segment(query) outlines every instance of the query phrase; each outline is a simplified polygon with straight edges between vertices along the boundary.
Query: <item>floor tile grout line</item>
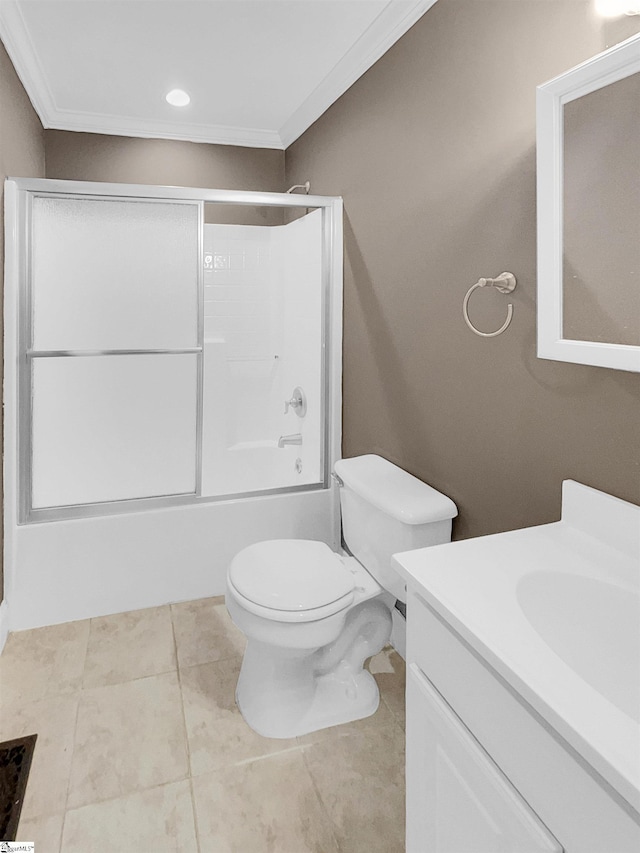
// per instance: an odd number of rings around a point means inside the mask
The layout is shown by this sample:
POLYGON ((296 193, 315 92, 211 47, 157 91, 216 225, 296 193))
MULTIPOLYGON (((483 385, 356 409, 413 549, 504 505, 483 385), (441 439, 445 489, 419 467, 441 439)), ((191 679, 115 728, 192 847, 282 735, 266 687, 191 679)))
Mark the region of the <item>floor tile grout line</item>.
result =
MULTIPOLYGON (((302 758, 305 769, 311 781, 312 786, 315 793, 321 809, 330 829, 336 845, 336 852, 340 853, 342 849, 337 829, 338 829, 327 808, 321 795, 315 779, 309 765, 307 757, 305 753, 306 751, 303 746, 302 753, 302 758)), ((311 747, 315 744, 308 744, 307 747, 311 747)))
POLYGON ((83 693, 93 690, 118 686, 159 676, 168 675, 192 668, 214 664, 225 663, 234 660, 241 660, 242 656, 237 654, 218 659, 205 661, 199 663, 189 664, 181 666, 179 665, 170 669, 164 669, 160 671, 146 674, 124 679, 121 681, 107 682, 100 684, 82 685, 74 690, 58 693, 51 693, 41 699, 30 700, 34 702, 46 699, 83 693))
MULTIPOLYGON (((331 735, 327 738, 307 743, 301 743, 277 751, 255 756, 215 767, 201 773, 188 774, 176 779, 170 780, 120 793, 116 795, 71 807, 66 807, 63 814, 108 803, 160 788, 221 772, 230 767, 238 767, 263 761, 298 752, 302 754, 306 768, 314 783, 314 790, 317 790, 312 772, 308 765, 305 754, 309 750, 334 738, 353 737, 371 733, 378 727, 372 727, 363 730, 340 734, 336 733, 331 735)), ((400 728, 396 720, 392 719, 383 724, 379 724, 380 728, 400 728)), ((59 811, 34 815, 31 819, 37 819, 63 813, 59 811)), ((189 752, 188 736, 185 741, 189 752)))
POLYGON ((190 746, 187 725, 181 671, 179 664, 177 639, 172 607, 169 608, 176 664, 176 670, 180 695, 180 700, 185 741, 187 754, 188 779, 197 852, 200 853, 201 849, 199 830, 195 799, 193 782, 193 778, 190 746))
POLYGON ((199 662, 180 665, 178 667, 179 670, 185 670, 193 667, 206 665, 223 663, 227 663, 234 660, 242 660, 242 655, 234 654, 235 655, 226 656, 219 659, 207 660, 199 662))
POLYGON ((94 618, 90 616, 89 620, 89 628, 87 634, 87 644, 84 657, 82 675, 80 686, 80 692, 84 689, 86 670, 88 655, 89 646, 90 646, 92 630, 94 618))
MULTIPOLYGON (((52 692, 48 692, 49 682, 47 678, 40 678, 38 681, 39 691, 33 691, 19 692, 17 696, 12 699, 21 706, 64 696, 69 696, 79 692, 82 688, 82 683, 88 648, 89 636, 87 632, 87 643, 85 647, 78 683, 74 686, 67 685, 60 687, 52 692), (44 688, 44 692, 40 692, 44 688)), ((12 643, 10 648, 9 642, 13 637, 35 633, 52 629, 64 628, 68 626, 85 622, 90 623, 89 618, 70 622, 41 626, 17 632, 10 632, 7 642, 0 656, 0 667, 12 666, 12 659, 17 653, 19 664, 25 659, 25 649, 14 651, 13 647, 16 643, 12 643)), ((6 684, 6 675, 0 675, 0 684, 4 678, 6 684)), ((4 697, 2 707, 6 708, 6 697, 4 697)), ((33 649, 26 649, 27 654, 33 653, 33 649)), ((75 644, 75 640, 70 641, 75 644)))
POLYGON ((222 664, 227 664, 232 661, 242 661, 242 655, 236 654, 225 658, 203 661, 199 663, 195 663, 179 666, 178 669, 183 671, 202 666, 206 666, 222 664))
POLYGON ((59 848, 62 852, 62 847, 70 794, 74 760, 76 749, 76 742, 81 701, 82 699, 84 679, 91 635, 92 621, 90 617, 87 634, 82 671, 82 676, 80 682, 80 687, 77 693, 77 701, 73 732, 66 793, 63 817, 60 836, 60 843, 59 848))
POLYGON ((77 696, 77 700, 72 742, 66 793, 64 803, 64 809, 60 840, 60 852, 62 849, 62 845, 67 814, 71 787, 71 781, 73 770, 73 765, 76 749, 76 742, 80 705, 83 690, 79 690, 77 696))
MULTIPOLYGON (((381 730, 400 730, 404 736, 404 731, 392 713, 390 721, 378 725, 381 730)), ((307 757, 303 754, 303 758, 315 788, 318 792, 318 796, 324 811, 329 814, 322 797, 316 784, 314 775, 308 763, 307 757)), ((334 834, 338 847, 338 853, 342 853, 343 849, 338 832, 338 827, 329 815, 330 824, 334 830, 334 834)), ((376 730, 376 726, 357 732, 348 733, 347 737, 357 737, 365 735, 369 735, 376 730)), ((309 747, 324 743, 327 741, 319 741, 315 744, 308 744, 309 747)), ((406 754, 403 764, 406 768, 406 754)), ((403 844, 402 850, 405 849, 403 844)))
POLYGON ((387 701, 384 693, 380 690, 380 698, 383 703, 393 718, 395 719, 399 716, 390 705, 387 701))
MULTIPOLYGON (((272 758, 295 752, 303 752, 307 745, 303 744, 297 744, 297 745, 276 751, 263 754, 238 761, 221 766, 218 770, 222 770, 226 767, 238 767, 247 765, 272 758)), ((206 774, 197 774, 201 776, 206 774)), ((211 772, 216 772, 215 770, 211 772)))
POLYGON ((84 686, 80 688, 80 692, 84 693, 93 690, 120 686, 126 684, 156 677, 170 675, 177 672, 177 666, 176 668, 168 669, 157 672, 137 676, 120 681, 110 682, 99 684, 84 686))
POLYGON ((89 617, 90 626, 89 641, 90 641, 94 622, 119 617, 130 614, 144 613, 153 610, 160 611, 166 609, 171 627, 174 652, 174 666, 171 668, 136 676, 113 682, 108 682, 100 684, 87 685, 85 682, 86 674, 86 659, 88 655, 88 649, 90 642, 88 643, 87 652, 85 656, 85 666, 82 679, 81 690, 89 690, 101 687, 114 686, 131 682, 158 675, 162 675, 176 671, 178 666, 175 644, 175 637, 173 633, 173 623, 171 612, 170 605, 158 605, 153 607, 127 611, 96 617, 89 617))
MULTIPOLYGON (((69 808, 69 803, 71 771, 69 777, 61 837, 61 846, 64 835, 64 829, 68 812, 101 805, 121 799, 182 782, 188 781, 193 810, 193 791, 190 779, 190 762, 187 768, 187 773, 179 778, 171 780, 166 780, 157 784, 120 793, 115 796, 97 800, 69 808)), ((96 688, 86 688, 86 690, 98 689, 102 687, 108 688, 121 686, 129 683, 176 673, 177 680, 180 686, 179 674, 176 669, 132 679, 114 684, 101 685, 96 688)), ((75 753, 76 737, 81 695, 85 691, 81 689, 79 693, 72 751, 72 764, 71 769, 73 769, 73 754, 75 753)), ((173 622, 170 618, 174 649, 175 653, 175 635, 173 631, 173 622)), ((189 761, 188 748, 188 740, 185 727, 185 743, 187 750, 187 756, 189 761)), ((180 695, 183 722, 184 726, 184 713, 181 690, 180 695)), ((194 830, 197 839, 197 829, 194 816, 194 830)))
MULTIPOLYGON (((168 781, 164 781, 156 784, 119 793, 118 795, 95 800, 65 809, 65 815, 71 812, 79 811, 84 809, 96 807, 152 791, 157 790, 161 788, 179 784, 189 781, 190 776, 184 775, 182 777, 168 781)), ((53 815, 43 815, 44 818, 53 815)))
POLYGON ((185 663, 181 662, 178 650, 179 645, 176 632, 177 625, 174 619, 174 608, 178 607, 181 605, 206 604, 206 606, 215 608, 222 607, 226 613, 225 596, 214 596, 201 599, 196 599, 168 605, 170 610, 176 648, 176 660, 178 669, 185 669, 194 666, 231 660, 238 657, 242 658, 243 653, 238 653, 228 654, 214 660, 208 660, 185 663))
POLYGON ((66 807, 64 813, 63 811, 62 820, 60 834, 58 849, 58 853, 62 853, 62 848, 67 815, 67 810, 66 807))
MULTIPOLYGON (((70 807, 69 802, 73 764, 75 755, 78 723, 81 701, 85 693, 97 689, 121 687, 134 682, 171 675, 175 672, 179 685, 179 677, 177 673, 177 657, 175 669, 143 676, 111 684, 97 685, 93 687, 81 687, 78 691, 78 702, 74 727, 71 761, 71 765, 67 787, 63 820, 62 839, 64 835, 64 828, 68 812, 87 807, 98 805, 164 786, 190 780, 190 768, 188 765, 186 774, 176 779, 166 780, 155 785, 120 793, 113 797, 109 797, 70 807)), ((175 635, 173 631, 173 623, 169 610, 169 620, 175 656, 175 635)), ((88 651, 89 637, 85 654, 85 665, 88 651)), ((185 740, 188 750, 188 741, 185 733, 185 740)), ((116 616, 121 614, 111 614, 116 616)), ((96 617, 101 619, 106 617, 96 617)), ((90 619, 90 623, 94 620, 90 619)))
MULTIPOLYGON (((62 838, 64 826, 64 821, 65 811, 61 812, 55 812, 50 814, 46 814, 28 818, 26 822, 33 821, 35 822, 59 816, 62 818, 59 835, 54 853, 61 853, 62 838)), ((22 819, 18 825, 18 837, 19 839, 22 826, 22 819)), ((13 843, 20 843, 19 840, 13 843)))
POLYGON ((66 809, 62 816, 62 820, 60 826, 60 831, 59 835, 57 848, 56 853, 62 853, 62 846, 66 813, 66 809))

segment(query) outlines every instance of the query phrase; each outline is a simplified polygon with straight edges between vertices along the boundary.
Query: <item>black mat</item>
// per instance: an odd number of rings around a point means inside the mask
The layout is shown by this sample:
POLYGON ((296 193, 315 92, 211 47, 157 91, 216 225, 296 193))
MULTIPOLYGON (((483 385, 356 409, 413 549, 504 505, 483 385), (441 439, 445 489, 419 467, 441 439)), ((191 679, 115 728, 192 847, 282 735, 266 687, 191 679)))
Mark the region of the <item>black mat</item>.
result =
POLYGON ((10 741, 0 743, 0 841, 15 841, 17 829, 25 793, 30 768, 37 735, 36 734, 10 741))

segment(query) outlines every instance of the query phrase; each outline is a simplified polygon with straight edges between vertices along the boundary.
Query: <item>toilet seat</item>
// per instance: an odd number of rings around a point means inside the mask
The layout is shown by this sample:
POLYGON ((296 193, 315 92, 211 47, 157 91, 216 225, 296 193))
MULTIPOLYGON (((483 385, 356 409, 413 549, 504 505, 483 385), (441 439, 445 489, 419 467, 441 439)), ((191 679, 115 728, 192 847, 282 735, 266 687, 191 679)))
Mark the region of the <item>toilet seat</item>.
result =
POLYGON ((232 561, 227 578, 230 590, 247 610, 259 616, 281 622, 304 622, 318 620, 339 612, 352 604, 355 594, 354 574, 346 567, 340 556, 332 551, 325 543, 312 540, 269 540, 244 548, 232 561))

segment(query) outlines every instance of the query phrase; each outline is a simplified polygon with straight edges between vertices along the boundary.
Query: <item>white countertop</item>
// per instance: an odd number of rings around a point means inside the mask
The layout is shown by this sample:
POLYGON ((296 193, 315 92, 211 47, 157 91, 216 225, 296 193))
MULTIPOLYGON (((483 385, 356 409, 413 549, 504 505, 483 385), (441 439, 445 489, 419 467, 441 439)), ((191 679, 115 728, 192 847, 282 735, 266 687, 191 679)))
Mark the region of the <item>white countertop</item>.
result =
POLYGON ((395 565, 407 583, 507 681, 620 795, 640 813, 640 580, 640 508, 569 480, 563 486, 563 521, 394 555, 395 565))

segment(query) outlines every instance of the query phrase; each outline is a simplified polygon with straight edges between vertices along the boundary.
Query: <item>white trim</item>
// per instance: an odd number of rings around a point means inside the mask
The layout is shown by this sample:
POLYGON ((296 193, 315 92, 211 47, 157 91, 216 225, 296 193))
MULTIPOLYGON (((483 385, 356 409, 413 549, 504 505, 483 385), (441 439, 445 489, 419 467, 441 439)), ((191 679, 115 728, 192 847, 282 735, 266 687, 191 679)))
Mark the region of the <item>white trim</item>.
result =
MULTIPOLYGON (((331 518, 332 529, 337 531, 337 546, 341 537, 341 514, 339 488, 337 483, 331 475, 336 461, 342 457, 342 408, 343 404, 342 391, 343 365, 342 353, 343 347, 343 273, 344 253, 343 202, 342 198, 334 197, 331 204, 332 211, 331 224, 332 233, 330 239, 332 266, 328 271, 331 283, 329 290, 327 310, 328 315, 327 322, 328 338, 331 348, 328 359, 323 362, 327 365, 327 381, 325 391, 325 423, 327 427, 327 451, 329 462, 327 468, 330 490, 332 495, 331 518)), ((325 334, 325 346, 327 338, 325 334)))
POLYGON ((176 122, 159 122, 122 116, 65 110, 57 106, 19 6, 16 0, 1 0, 0 5, 0 38, 4 44, 19 77, 44 128, 146 138, 164 138, 196 142, 251 147, 283 149, 282 141, 277 131, 257 128, 245 128, 213 124, 207 125, 176 122))
POLYGON ((108 197, 116 196, 121 197, 164 199, 179 201, 201 200, 205 202, 228 203, 236 205, 294 207, 305 208, 332 208, 336 200, 342 204, 342 197, 285 193, 168 186, 38 178, 25 178, 8 176, 6 180, 14 189, 35 192, 89 195, 108 197))
POLYGON ((49 117, 56 113, 57 107, 45 73, 40 62, 20 9, 16 0, 0 0, 0 37, 35 110, 45 128, 49 117))
POLYGON ((280 128, 279 135, 282 141, 282 146, 285 150, 320 117, 329 107, 385 53, 434 5, 437 0, 392 0, 333 69, 280 128))
POLYGON ((132 137, 173 139, 204 143, 284 150, 306 130, 415 23, 420 19, 437 0, 390 0, 383 10, 349 50, 279 129, 239 127, 225 125, 159 121, 123 116, 74 111, 58 108, 19 7, 17 0, 0 0, 0 36, 44 128, 132 137))
POLYGON ((281 150, 285 147, 277 131, 267 129, 175 122, 166 122, 137 118, 60 110, 47 115, 45 127, 52 129, 122 136, 146 138, 160 138, 214 144, 275 149, 281 150))
POLYGON ((9 633, 9 609, 7 600, 5 598, 0 604, 0 654, 2 653, 9 633))
POLYGON ((539 91, 548 92, 561 97, 565 103, 604 87, 635 72, 638 68, 633 67, 639 60, 636 52, 640 38, 640 34, 636 34, 600 53, 537 87, 539 91))
POLYGON ((12 597, 16 554, 15 530, 17 519, 16 483, 17 479, 18 442, 16 431, 17 375, 16 367, 18 331, 18 258, 21 244, 18 229, 21 207, 18 190, 15 182, 5 180, 4 196, 5 238, 4 242, 5 262, 3 327, 4 349, 3 404, 4 421, 3 440, 3 548, 4 602, 12 601, 12 597))
POLYGON ((562 109, 564 104, 640 71, 640 33, 546 83, 537 87, 537 185, 538 267, 537 290, 537 355, 541 358, 640 372, 640 346, 563 339, 562 309, 563 227, 562 187, 563 173, 563 120, 562 109))

